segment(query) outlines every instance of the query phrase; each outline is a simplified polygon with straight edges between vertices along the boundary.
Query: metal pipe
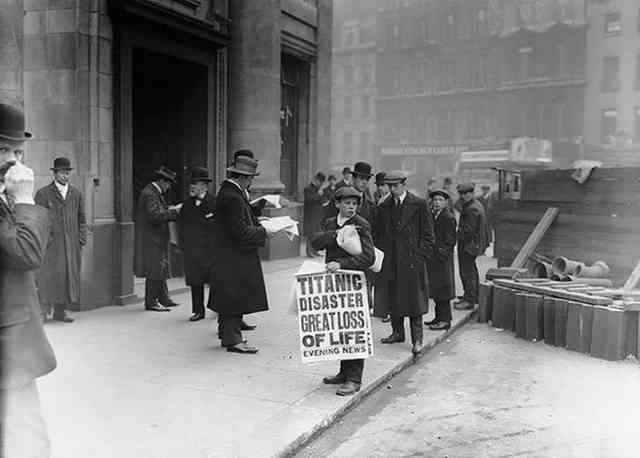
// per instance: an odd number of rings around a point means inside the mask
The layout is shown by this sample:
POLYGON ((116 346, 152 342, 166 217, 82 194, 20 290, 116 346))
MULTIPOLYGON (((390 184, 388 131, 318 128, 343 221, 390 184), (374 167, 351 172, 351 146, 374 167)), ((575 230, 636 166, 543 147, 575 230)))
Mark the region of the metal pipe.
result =
POLYGON ((600 260, 596 262, 591 266, 587 266, 583 264, 578 266, 575 271, 575 276, 582 278, 605 278, 609 276, 610 272, 610 268, 605 262, 600 260))

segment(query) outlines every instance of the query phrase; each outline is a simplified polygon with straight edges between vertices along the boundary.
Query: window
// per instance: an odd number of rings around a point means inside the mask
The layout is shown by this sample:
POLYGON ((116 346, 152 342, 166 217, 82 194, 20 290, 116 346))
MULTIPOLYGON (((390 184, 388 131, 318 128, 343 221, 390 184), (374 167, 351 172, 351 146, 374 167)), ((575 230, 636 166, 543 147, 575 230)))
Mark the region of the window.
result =
POLYGON ((618 90, 620 85, 619 78, 619 57, 604 57, 603 60, 602 85, 602 92, 614 92, 618 90))
POLYGON ((419 41, 423 42, 427 42, 428 40, 428 25, 427 21, 424 19, 419 22, 419 31, 418 29, 419 37, 419 41))
POLYGON ((344 26, 343 43, 344 47, 350 47, 356 45, 358 41, 359 29, 358 25, 353 23, 344 26))
POLYGON ((351 118, 353 114, 352 103, 352 97, 350 96, 345 96, 344 99, 344 115, 346 119, 350 119, 351 118))
POLYGON ((352 86, 354 82, 354 70, 353 66, 344 66, 344 74, 345 84, 348 86, 352 86))
POLYGON ((472 62, 470 67, 471 71, 471 88, 482 88, 486 87, 486 61, 484 56, 472 56, 472 62))
POLYGON ((474 33, 480 36, 484 36, 488 34, 487 16, 486 9, 480 7, 475 13, 473 25, 474 33))
POLYGON ((436 134, 437 139, 442 140, 446 140, 450 139, 451 135, 451 122, 450 124, 451 113, 443 109, 438 115, 437 123, 436 134))
POLYGON ((640 107, 636 107, 634 111, 635 115, 634 136, 635 140, 638 141, 640 140, 640 107))
POLYGON ((605 26, 604 33, 607 34, 614 34, 621 33, 622 31, 621 13, 618 11, 614 12, 610 12, 605 15, 605 23, 604 28, 605 26))
POLYGON ((371 115, 371 108, 370 97, 366 95, 362 95, 360 98, 361 110, 361 114, 362 118, 369 118, 371 115))
POLYGON ((366 87, 370 85, 372 80, 372 76, 373 72, 371 64, 366 64, 361 67, 361 83, 363 87, 366 87))
POLYGON ((343 135, 343 156, 345 160, 345 161, 350 159, 353 155, 353 142, 352 133, 350 132, 345 132, 343 135))
POLYGON ((520 65, 518 77, 517 76, 516 80, 525 80, 530 78, 533 72, 532 57, 533 51, 533 47, 529 45, 521 46, 517 51, 520 58, 520 65))
POLYGON ((615 142, 615 135, 617 128, 618 118, 618 114, 617 110, 613 109, 606 109, 602 111, 601 128, 601 142, 604 144, 609 144, 615 142))

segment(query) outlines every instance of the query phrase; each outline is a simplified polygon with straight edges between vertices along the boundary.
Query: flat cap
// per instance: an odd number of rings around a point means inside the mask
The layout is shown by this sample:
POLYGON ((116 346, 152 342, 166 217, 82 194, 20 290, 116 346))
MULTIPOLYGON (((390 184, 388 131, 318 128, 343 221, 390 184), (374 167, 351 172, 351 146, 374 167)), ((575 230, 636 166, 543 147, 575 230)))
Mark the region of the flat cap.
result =
POLYGON ((474 192, 476 186, 472 183, 462 183, 457 186, 457 189, 458 193, 462 193, 461 194, 470 192, 474 192))
POLYGON ((438 189, 430 192, 429 193, 429 197, 432 198, 437 195, 441 196, 446 199, 450 199, 450 197, 449 193, 442 189, 438 189))
POLYGON ((407 180, 407 176, 406 172, 400 170, 397 170, 386 173, 384 180, 384 182, 388 184, 403 183, 407 180))
POLYGON ((356 198, 360 201, 361 199, 361 193, 354 188, 350 186, 343 186, 337 190, 334 196, 335 200, 339 201, 345 198, 351 197, 356 198))

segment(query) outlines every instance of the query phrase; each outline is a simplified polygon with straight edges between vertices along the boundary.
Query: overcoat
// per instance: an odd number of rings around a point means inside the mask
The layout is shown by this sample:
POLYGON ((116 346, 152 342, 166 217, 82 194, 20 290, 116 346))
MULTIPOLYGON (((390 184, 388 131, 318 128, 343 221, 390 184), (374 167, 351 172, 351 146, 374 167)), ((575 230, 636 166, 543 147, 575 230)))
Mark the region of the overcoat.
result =
POLYGON ((212 277, 214 310, 222 315, 239 315, 269 310, 263 274, 258 249, 265 245, 267 234, 254 214, 244 192, 233 181, 225 180, 219 190, 216 199, 214 246, 215 257, 212 272, 212 277))
POLYGON ((434 219, 434 226, 435 242, 433 255, 427 263, 428 271, 430 293, 430 297, 436 300, 449 300, 455 297, 454 254, 454 249, 456 242, 456 222, 455 217, 448 208, 444 208, 434 219))
POLYGON ((190 286, 200 286, 210 281, 210 271, 214 257, 214 230, 215 196, 207 191, 200 205, 196 205, 196 197, 190 197, 185 200, 177 219, 179 239, 180 246, 183 254, 185 279, 186 284, 190 286))
POLYGON ((315 250, 326 250, 325 261, 327 263, 334 261, 340 263, 341 269, 348 270, 358 270, 366 273, 374 260, 374 250, 370 224, 364 219, 356 214, 345 222, 342 227, 346 225, 355 225, 360 238, 362 249, 361 255, 351 255, 338 246, 336 238, 336 231, 342 226, 338 226, 337 218, 331 218, 325 221, 320 231, 312 235, 310 239, 310 243, 315 250))
POLYGON ((431 256, 434 244, 434 234, 432 217, 425 200, 407 192, 403 202, 398 210, 394 209, 394 198, 388 198, 378 206, 374 236, 375 246, 384 252, 385 256, 381 272, 377 274, 376 287, 381 287, 391 315, 416 317, 427 313, 429 290, 426 263, 431 256))
POLYGON ((476 257, 482 255, 485 251, 490 243, 488 233, 485 212, 481 204, 477 199, 473 198, 468 202, 463 203, 461 209, 457 236, 458 252, 476 257))
POLYGON ((43 328, 33 271, 40 267, 44 257, 49 235, 47 209, 34 205, 17 204, 12 210, 0 198, 0 366, 2 373, 0 380, 0 389, 18 388, 31 382, 36 378, 51 372, 56 366, 56 359, 43 328))
POLYGON ((134 270, 136 276, 154 280, 164 280, 170 277, 170 264, 168 256, 169 240, 169 229, 168 222, 177 218, 178 211, 169 209, 162 194, 152 182, 142 190, 138 200, 135 224, 135 237, 134 270))
POLYGON ((357 214, 367 220, 372 227, 372 229, 375 224, 375 218, 377 206, 368 188, 362 193, 362 198, 357 210, 357 214))
POLYGON ((335 194, 338 188, 336 186, 332 187, 327 187, 325 190, 325 196, 326 202, 323 207, 323 220, 325 220, 332 217, 336 217, 338 212, 335 203, 335 194))
POLYGON ((494 192, 491 192, 487 195, 478 197, 478 200, 482 205, 485 211, 486 222, 487 232, 487 238, 489 243, 493 242, 494 218, 495 205, 495 201, 496 197, 494 192))
POLYGON ((81 249, 87 242, 87 228, 83 197, 80 191, 70 184, 65 199, 61 194, 53 181, 52 183, 38 190, 34 198, 36 204, 48 209, 51 228, 51 239, 43 263, 36 276, 40 300, 44 303, 53 304, 74 304, 79 302, 81 285, 81 249))
POLYGON ((310 183, 304 190, 303 234, 309 236, 319 231, 321 227, 323 220, 325 208, 323 205, 326 201, 326 197, 322 194, 319 194, 319 187, 314 183, 310 183))

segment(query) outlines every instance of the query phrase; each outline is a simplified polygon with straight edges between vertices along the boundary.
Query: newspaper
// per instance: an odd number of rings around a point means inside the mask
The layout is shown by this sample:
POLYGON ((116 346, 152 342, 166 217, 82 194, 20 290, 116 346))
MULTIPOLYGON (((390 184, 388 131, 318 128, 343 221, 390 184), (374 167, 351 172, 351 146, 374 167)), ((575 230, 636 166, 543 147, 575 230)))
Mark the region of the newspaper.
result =
POLYGON ((259 197, 255 199, 249 203, 254 204, 264 199, 265 200, 269 203, 276 208, 282 208, 282 206, 280 200, 280 195, 272 194, 267 194, 269 195, 264 195, 259 197))
POLYGON ((298 222, 293 219, 289 216, 282 216, 278 217, 266 218, 261 219, 260 223, 270 232, 275 233, 280 232, 284 232, 291 241, 297 236, 299 236, 298 222))

